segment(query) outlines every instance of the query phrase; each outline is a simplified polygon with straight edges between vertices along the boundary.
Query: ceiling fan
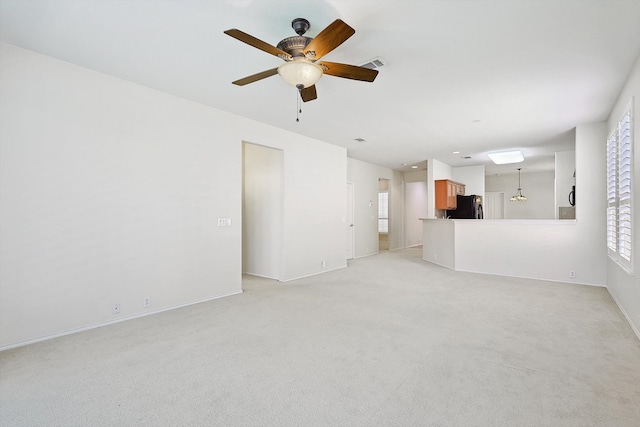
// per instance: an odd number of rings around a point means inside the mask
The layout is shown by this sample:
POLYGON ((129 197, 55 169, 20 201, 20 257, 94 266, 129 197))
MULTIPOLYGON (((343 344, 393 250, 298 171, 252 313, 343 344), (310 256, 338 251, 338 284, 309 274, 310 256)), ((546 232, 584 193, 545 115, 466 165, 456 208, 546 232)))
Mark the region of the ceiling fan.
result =
POLYGON ((314 38, 304 37, 305 32, 310 28, 309 20, 297 18, 292 21, 292 27, 298 35, 283 39, 275 47, 267 43, 237 29, 231 29, 223 32, 226 34, 263 51, 283 59, 286 62, 277 67, 237 80, 231 83, 241 86, 278 74, 290 85, 297 88, 303 101, 307 102, 317 98, 316 83, 324 74, 361 81, 373 82, 379 71, 357 66, 331 62, 316 62, 322 57, 336 48, 354 34, 355 30, 338 18, 323 30, 314 38))

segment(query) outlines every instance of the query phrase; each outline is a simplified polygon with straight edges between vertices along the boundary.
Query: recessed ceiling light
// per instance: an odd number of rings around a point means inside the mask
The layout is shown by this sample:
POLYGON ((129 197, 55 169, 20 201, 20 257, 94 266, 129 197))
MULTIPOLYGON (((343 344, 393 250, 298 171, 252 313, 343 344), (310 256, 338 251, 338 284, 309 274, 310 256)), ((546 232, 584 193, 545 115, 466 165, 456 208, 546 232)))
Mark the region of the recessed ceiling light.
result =
POLYGON ((367 141, 363 138, 360 137, 353 139, 358 142, 363 143, 367 141))
POLYGON ((461 158, 466 159, 470 159, 473 157, 469 156, 464 156, 461 158))
POLYGON ((496 164, 505 164, 518 163, 524 161, 524 156, 520 150, 515 150, 513 151, 502 152, 492 153, 488 153, 488 157, 496 164))
POLYGON ((411 166, 412 169, 416 169, 419 167, 416 165, 411 166))
POLYGON ((453 151, 452 154, 460 154, 460 151, 453 151))

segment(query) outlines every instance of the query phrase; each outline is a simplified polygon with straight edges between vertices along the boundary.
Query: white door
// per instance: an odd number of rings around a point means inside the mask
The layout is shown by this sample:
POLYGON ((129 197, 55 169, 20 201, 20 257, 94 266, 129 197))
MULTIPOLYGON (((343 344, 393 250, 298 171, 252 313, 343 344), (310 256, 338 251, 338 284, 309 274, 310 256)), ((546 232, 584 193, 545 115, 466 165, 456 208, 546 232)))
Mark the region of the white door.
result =
POLYGON ((354 194, 353 183, 347 183, 347 197, 346 222, 346 259, 353 259, 354 234, 354 194))
POLYGON ((485 192, 484 209, 484 219, 504 219, 504 209, 505 199, 504 192, 485 192))

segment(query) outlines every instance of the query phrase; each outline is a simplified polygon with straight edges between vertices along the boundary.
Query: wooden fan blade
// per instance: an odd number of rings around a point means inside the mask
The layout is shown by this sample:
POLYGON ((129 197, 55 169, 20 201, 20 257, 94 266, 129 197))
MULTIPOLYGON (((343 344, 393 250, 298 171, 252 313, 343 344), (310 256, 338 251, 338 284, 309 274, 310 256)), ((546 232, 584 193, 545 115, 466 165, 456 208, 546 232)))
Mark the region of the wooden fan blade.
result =
POLYGON ((336 48, 354 34, 355 30, 341 20, 337 19, 317 35, 304 49, 305 54, 312 51, 315 52, 315 56, 314 60, 318 60, 325 55, 336 48))
POLYGON ((240 79, 233 82, 232 83, 236 85, 243 86, 250 83, 272 76, 278 73, 278 67, 271 69, 240 79))
POLYGON ((327 62, 317 63, 324 68, 324 74, 361 81, 373 82, 379 71, 357 66, 339 63, 327 62))
POLYGON ((306 102, 317 99, 317 94, 315 85, 310 86, 310 87, 300 90, 300 94, 303 101, 306 102))
POLYGON ((228 29, 230 30, 224 31, 224 33, 241 41, 256 48, 273 55, 289 59, 292 57, 289 54, 267 43, 252 36, 237 29, 228 29))

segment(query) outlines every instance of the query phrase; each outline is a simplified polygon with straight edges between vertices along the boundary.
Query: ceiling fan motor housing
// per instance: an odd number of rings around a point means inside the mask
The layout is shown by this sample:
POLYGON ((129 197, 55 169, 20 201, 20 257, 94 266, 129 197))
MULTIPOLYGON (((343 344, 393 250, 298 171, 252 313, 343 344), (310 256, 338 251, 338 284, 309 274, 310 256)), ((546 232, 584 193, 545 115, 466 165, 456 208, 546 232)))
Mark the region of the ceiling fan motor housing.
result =
POLYGON ((277 48, 289 54, 293 57, 300 57, 305 56, 304 49, 313 39, 308 37, 302 36, 292 36, 282 40, 278 43, 277 48))

